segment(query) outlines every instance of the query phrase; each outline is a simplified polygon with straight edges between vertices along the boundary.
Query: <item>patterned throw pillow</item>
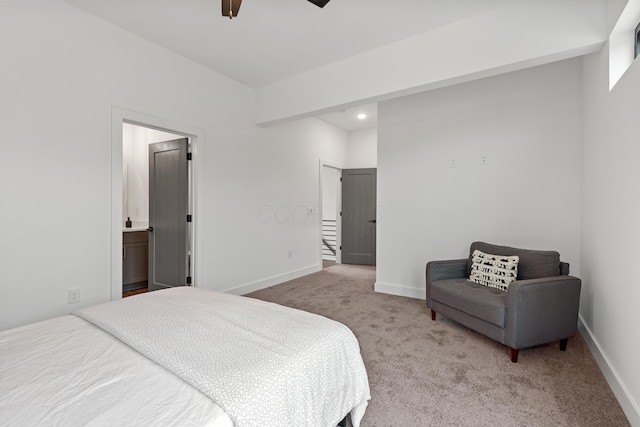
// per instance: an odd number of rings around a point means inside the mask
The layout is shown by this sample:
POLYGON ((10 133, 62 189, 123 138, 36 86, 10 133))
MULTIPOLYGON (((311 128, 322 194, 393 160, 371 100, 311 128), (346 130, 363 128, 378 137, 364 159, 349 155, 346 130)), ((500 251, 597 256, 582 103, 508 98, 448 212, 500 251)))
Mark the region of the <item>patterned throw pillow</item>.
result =
POLYGON ((469 280, 476 283, 501 290, 506 292, 510 283, 516 279, 517 275, 517 269, 519 260, 519 256, 504 256, 488 254, 478 250, 474 250, 472 257, 472 265, 469 280))

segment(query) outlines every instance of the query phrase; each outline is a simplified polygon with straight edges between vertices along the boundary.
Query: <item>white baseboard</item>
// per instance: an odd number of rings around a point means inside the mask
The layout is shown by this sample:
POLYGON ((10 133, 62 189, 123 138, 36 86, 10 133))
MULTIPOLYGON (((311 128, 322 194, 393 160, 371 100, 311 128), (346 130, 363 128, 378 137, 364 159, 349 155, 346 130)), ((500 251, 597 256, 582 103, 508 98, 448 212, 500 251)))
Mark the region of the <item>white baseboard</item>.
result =
POLYGON ((322 266, 318 264, 310 266, 283 274, 271 277, 225 290, 222 292, 238 295, 244 295, 253 292, 288 281, 317 272, 322 270, 322 266))
POLYGON ((640 408, 630 395, 629 391, 606 355, 602 350, 600 346, 593 336, 591 331, 585 324, 581 316, 579 316, 578 327, 598 365, 606 380, 613 392, 629 421, 632 426, 640 426, 640 408))
POLYGON ((404 286, 399 285, 387 284, 379 282, 376 282, 374 286, 375 292, 384 293, 393 295, 426 300, 426 289, 420 289, 404 286))

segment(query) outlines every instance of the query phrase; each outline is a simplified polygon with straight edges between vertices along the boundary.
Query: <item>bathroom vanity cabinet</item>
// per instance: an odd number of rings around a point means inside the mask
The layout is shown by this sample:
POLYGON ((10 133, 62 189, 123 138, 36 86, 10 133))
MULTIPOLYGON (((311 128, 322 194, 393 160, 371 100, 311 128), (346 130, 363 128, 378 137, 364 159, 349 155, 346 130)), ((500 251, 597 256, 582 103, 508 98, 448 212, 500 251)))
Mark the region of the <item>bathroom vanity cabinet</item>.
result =
POLYGON ((135 289, 138 287, 146 287, 148 278, 148 231, 131 231, 129 232, 123 232, 123 290, 130 290, 135 289))

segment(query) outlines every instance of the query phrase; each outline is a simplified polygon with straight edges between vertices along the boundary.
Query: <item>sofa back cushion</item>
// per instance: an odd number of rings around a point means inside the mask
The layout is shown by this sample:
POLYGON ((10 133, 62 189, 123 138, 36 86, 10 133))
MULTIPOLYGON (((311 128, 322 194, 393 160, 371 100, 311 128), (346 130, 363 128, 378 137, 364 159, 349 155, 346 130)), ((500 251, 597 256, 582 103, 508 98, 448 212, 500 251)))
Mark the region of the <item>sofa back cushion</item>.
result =
POLYGON ((497 255, 508 256, 519 256, 517 280, 535 279, 538 278, 559 276, 561 274, 560 267, 560 256, 558 252, 553 251, 530 250, 490 244, 483 242, 474 242, 471 244, 469 256, 467 260, 467 277, 470 275, 473 259, 472 255, 475 250, 497 255))

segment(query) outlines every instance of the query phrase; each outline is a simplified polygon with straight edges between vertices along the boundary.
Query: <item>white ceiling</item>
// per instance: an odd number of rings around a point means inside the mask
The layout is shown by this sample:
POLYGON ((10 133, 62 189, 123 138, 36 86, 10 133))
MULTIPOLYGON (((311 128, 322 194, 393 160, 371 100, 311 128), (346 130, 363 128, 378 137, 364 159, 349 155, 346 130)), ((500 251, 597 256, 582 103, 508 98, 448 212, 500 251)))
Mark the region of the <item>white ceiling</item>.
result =
POLYGON ((606 0, 436 0, 332 0, 322 9, 304 0, 243 0, 238 17, 231 20, 221 16, 221 0, 62 0, 68 3, 256 90, 258 123, 273 123, 335 108, 349 108, 316 116, 348 131, 376 127, 377 104, 370 104, 388 94, 407 93, 467 76, 484 75, 521 64, 537 64, 592 52, 600 48, 606 39, 599 22, 605 23, 606 0), (460 46, 475 46, 471 60, 461 62, 460 46), (363 122, 353 117, 362 109, 369 109, 369 118, 363 122), (369 104, 354 108, 360 102, 369 104), (340 77, 345 68, 350 71, 340 77))
POLYGON ((233 79, 252 87, 256 88, 389 44, 408 38, 489 10, 513 0, 332 0, 322 9, 305 0, 243 0, 238 17, 231 20, 221 16, 221 0, 64 0, 69 3, 233 79))
MULTIPOLYGON (((523 11, 548 8, 560 10, 573 17, 554 2, 539 4, 533 0, 331 0, 322 10, 305 0, 243 0, 238 17, 231 20, 221 16, 221 0, 62 0, 241 83, 262 92, 281 87, 297 89, 293 77, 302 77, 307 85, 313 85, 315 75, 355 59, 366 58, 369 52, 404 41, 420 47, 412 42, 426 33, 434 34, 442 28, 455 26, 462 29, 474 22, 482 22, 489 33, 505 24, 505 19, 516 22, 523 11), (511 14, 495 13, 510 7, 511 14)), ((323 120, 349 131, 376 126, 376 103, 317 116, 323 120), (370 118, 364 122, 354 118, 359 109, 370 109, 370 118)), ((565 24, 534 18, 537 32, 565 24)), ((578 7, 579 0, 566 0, 565 10, 578 7)), ((380 67, 397 68, 398 64, 379 64, 380 67)), ((364 85, 369 81, 365 71, 361 78, 364 85)), ((429 52, 415 52, 423 58, 429 52)), ((566 37, 575 38, 575 34, 569 33, 566 37)), ((577 34, 586 37, 578 28, 577 34)))

